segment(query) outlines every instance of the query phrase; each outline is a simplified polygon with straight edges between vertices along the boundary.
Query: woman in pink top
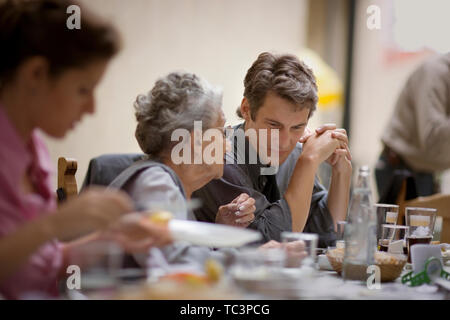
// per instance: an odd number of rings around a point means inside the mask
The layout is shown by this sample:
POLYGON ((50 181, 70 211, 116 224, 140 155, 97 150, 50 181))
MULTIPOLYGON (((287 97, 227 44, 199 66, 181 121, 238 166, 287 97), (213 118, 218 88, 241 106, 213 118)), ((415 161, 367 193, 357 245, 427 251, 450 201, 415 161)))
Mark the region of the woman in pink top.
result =
POLYGON ((118 36, 113 28, 82 8, 81 13, 81 29, 68 30, 67 19, 71 16, 65 12, 72 2, 63 0, 37 0, 32 1, 7 1, 0 4, 0 42, 5 50, 0 50, 0 283, 0 294, 9 299, 21 298, 26 292, 42 292, 56 295, 58 277, 65 273, 64 257, 73 246, 99 237, 99 232, 92 234, 94 230, 105 229, 130 250, 146 249, 152 245, 162 245, 170 241, 166 230, 141 220, 118 220, 123 214, 132 210, 131 200, 124 194, 117 191, 98 189, 88 191, 57 209, 51 182, 52 164, 39 131, 60 139, 79 122, 84 114, 94 112, 94 90, 104 73, 109 61, 118 51, 118 36), (78 238, 91 233, 88 237, 78 238), (64 243, 58 241, 73 241, 64 243))

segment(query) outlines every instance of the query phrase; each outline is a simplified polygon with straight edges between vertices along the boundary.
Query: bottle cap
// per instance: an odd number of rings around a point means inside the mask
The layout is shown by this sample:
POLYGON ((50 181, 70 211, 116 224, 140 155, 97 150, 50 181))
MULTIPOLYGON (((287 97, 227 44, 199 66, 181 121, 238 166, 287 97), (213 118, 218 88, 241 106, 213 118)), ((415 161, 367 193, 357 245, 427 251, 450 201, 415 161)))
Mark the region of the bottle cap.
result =
POLYGON ((359 172, 368 172, 370 171, 370 167, 367 165, 363 165, 359 168, 359 172))

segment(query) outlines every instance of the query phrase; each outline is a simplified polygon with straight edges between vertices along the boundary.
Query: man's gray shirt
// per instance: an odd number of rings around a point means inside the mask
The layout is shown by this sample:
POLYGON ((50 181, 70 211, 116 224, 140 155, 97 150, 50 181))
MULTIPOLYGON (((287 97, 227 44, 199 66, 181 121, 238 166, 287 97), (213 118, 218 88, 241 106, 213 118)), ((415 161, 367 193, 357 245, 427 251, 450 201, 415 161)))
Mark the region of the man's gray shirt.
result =
MULTIPOLYGON (((302 145, 299 143, 280 167, 275 175, 261 175, 261 169, 267 167, 260 163, 259 159, 252 165, 247 154, 254 151, 247 139, 244 148, 235 141, 238 130, 242 130, 244 123, 236 126, 232 138, 233 150, 225 155, 226 163, 224 167, 224 176, 220 179, 214 180, 194 193, 193 197, 202 199, 202 207, 194 212, 198 221, 214 222, 219 206, 227 204, 242 193, 246 193, 255 199, 255 219, 248 228, 259 230, 262 234, 265 241, 274 240, 280 241, 282 231, 292 231, 292 221, 290 208, 283 196, 287 188, 299 157, 302 151, 302 145)), ((333 221, 327 206, 328 193, 316 177, 313 190, 309 215, 303 232, 319 233, 319 247, 325 247, 333 245, 336 238, 333 221)))

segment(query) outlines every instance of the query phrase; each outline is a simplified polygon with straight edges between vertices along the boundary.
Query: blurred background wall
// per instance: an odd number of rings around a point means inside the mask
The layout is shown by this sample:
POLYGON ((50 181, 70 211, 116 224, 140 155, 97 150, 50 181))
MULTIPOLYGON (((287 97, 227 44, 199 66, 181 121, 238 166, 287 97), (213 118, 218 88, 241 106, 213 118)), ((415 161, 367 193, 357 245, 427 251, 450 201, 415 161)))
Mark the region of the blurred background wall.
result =
MULTIPOLYGON (((106 153, 141 152, 134 138, 135 123, 132 104, 138 94, 147 92, 159 77, 176 70, 192 71, 224 89, 224 109, 228 125, 239 122, 234 112, 242 99, 244 75, 259 53, 264 51, 287 52, 297 54, 313 67, 319 79, 319 109, 310 122, 312 128, 324 122, 335 122, 350 129, 351 148, 354 159, 354 169, 365 163, 373 169, 381 148, 380 137, 391 114, 398 94, 408 76, 418 64, 437 51, 450 51, 449 41, 441 37, 450 26, 445 16, 450 4, 444 0, 357 0, 128 0, 83 0, 83 4, 112 21, 120 31, 123 38, 124 49, 113 61, 97 91, 97 113, 87 118, 61 142, 47 138, 55 168, 59 155, 78 159, 77 179, 80 186, 91 158, 106 153), (380 8, 381 29, 369 30, 366 23, 369 16, 367 9, 371 4, 380 8)), ((443 192, 450 193, 450 174, 444 174, 443 192)))
MULTIPOLYGON (((450 12, 450 2, 443 0, 422 1, 418 0, 357 0, 354 30, 354 46, 353 75, 351 98, 351 149, 355 165, 368 164, 373 169, 382 148, 380 138, 391 115, 397 98, 407 78, 420 63, 435 54, 450 51, 450 39, 443 35, 450 29, 450 23, 444 12, 450 12), (381 19, 381 28, 377 30, 369 30, 366 25, 368 15, 366 11, 371 4, 380 7, 381 19)), ((448 172, 443 174, 442 192, 450 193, 450 177, 448 172)), ((373 175, 372 181, 375 187, 375 179, 373 175)))
POLYGON ((243 92, 243 80, 247 70, 260 52, 267 51, 289 52, 296 53, 305 45, 308 1, 303 0, 130 0, 86 0, 82 3, 97 13, 110 19, 120 31, 124 42, 123 50, 112 62, 103 80, 97 89, 97 112, 92 116, 85 117, 78 127, 61 141, 48 139, 51 155, 56 165, 58 156, 74 157, 78 160, 77 180, 80 186, 86 172, 90 158, 106 153, 141 152, 134 137, 135 123, 133 111, 133 103, 137 95, 149 91, 157 78, 177 70, 190 71, 202 76, 212 83, 223 87, 224 95, 223 99, 225 115, 229 124, 238 122, 234 112, 241 101, 243 92))

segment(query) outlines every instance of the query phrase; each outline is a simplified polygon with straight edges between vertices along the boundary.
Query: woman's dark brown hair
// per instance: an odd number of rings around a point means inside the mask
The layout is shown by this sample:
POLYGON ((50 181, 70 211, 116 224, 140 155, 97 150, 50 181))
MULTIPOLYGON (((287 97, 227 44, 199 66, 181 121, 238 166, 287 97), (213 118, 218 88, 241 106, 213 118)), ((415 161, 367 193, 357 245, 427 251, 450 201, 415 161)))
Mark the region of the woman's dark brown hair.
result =
POLYGON ((64 0, 0 0, 0 41, 2 48, 0 52, 0 88, 14 77, 16 69, 27 59, 36 56, 45 57, 49 64, 49 71, 52 76, 57 76, 67 69, 83 67, 97 60, 107 60, 113 57, 119 50, 119 36, 114 28, 89 12, 81 7, 81 29, 68 29, 67 20, 72 14, 67 12, 67 8, 72 5, 80 5, 74 1, 64 0))

